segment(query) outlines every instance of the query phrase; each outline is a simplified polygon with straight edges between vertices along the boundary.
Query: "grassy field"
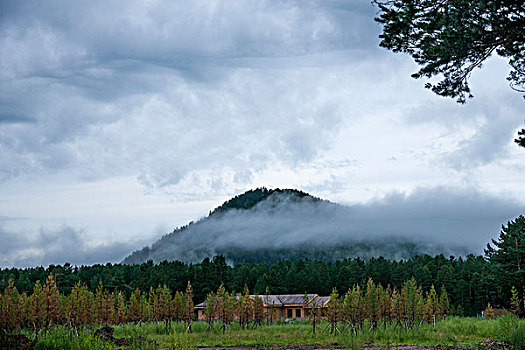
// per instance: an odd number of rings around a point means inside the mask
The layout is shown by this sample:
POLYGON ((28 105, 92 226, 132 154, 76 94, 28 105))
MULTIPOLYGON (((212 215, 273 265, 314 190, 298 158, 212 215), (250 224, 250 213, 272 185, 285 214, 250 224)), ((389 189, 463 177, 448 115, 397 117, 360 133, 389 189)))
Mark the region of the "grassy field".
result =
MULTIPOLYGON (((242 329, 236 322, 223 334, 218 323, 210 331, 206 331, 207 324, 203 322, 193 322, 193 333, 187 333, 185 323, 173 323, 169 330, 163 323, 129 324, 115 326, 114 338, 133 337, 134 342, 128 349, 155 349, 153 342, 139 341, 140 337, 150 340, 154 340, 160 349, 191 349, 202 346, 261 345, 268 348, 273 344, 308 343, 319 343, 339 348, 357 349, 364 344, 371 344, 383 347, 403 344, 426 345, 474 345, 481 340, 490 338, 509 343, 516 349, 525 349, 525 320, 507 316, 491 320, 452 317, 437 323, 435 328, 431 325, 421 325, 409 331, 399 327, 389 325, 381 326, 370 332, 367 324, 356 336, 349 330, 336 335, 329 334, 328 324, 324 322, 318 325, 318 333, 313 336, 311 324, 305 321, 299 321, 292 323, 276 323, 255 328, 242 329)), ((116 349, 114 345, 94 338, 94 329, 87 328, 80 331, 78 337, 72 329, 61 327, 55 327, 47 332, 36 335, 29 330, 23 333, 37 341, 36 349, 116 349)))

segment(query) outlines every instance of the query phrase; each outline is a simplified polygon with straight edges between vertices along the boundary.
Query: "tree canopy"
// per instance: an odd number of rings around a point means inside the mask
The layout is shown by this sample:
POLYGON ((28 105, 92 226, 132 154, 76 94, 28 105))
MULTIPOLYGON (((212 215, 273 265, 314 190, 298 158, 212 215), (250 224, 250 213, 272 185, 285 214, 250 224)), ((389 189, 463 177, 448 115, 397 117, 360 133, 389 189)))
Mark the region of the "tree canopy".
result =
MULTIPOLYGON (((438 76, 442 79, 435 83, 427 82, 424 86, 440 96, 456 98, 459 103, 465 103, 472 95, 469 85, 469 78, 474 68, 481 68, 483 62, 494 53, 509 59, 511 70, 507 78, 512 89, 525 93, 525 6, 523 0, 481 0, 477 1, 463 0, 372 0, 380 8, 376 21, 383 25, 383 32, 380 36, 380 46, 396 52, 402 52, 411 55, 418 64, 422 66, 418 72, 411 74, 413 78, 430 78, 438 76)), ((514 141, 525 148, 525 139, 521 137, 514 141)), ((525 135, 525 128, 519 134, 525 135)))

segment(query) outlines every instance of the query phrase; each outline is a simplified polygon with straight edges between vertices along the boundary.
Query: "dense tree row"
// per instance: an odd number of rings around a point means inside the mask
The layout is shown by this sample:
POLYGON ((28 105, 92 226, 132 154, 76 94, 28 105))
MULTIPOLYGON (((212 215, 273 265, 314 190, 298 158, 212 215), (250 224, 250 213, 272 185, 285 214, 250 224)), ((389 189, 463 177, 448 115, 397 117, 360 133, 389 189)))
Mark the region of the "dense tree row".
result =
POLYGON ((177 261, 156 263, 150 262, 139 265, 110 264, 76 267, 68 264, 55 266, 21 269, 0 269, 0 290, 7 288, 9 279, 13 279, 14 284, 20 293, 32 291, 37 280, 45 281, 48 275, 54 275, 56 282, 56 287, 60 293, 69 295, 77 284, 86 285, 89 291, 95 293, 101 280, 108 293, 121 294, 127 299, 137 289, 143 294, 160 285, 165 285, 172 294, 186 290, 186 281, 191 281, 196 302, 202 302, 210 292, 216 291, 221 284, 229 291, 241 292, 246 285, 254 293, 263 294, 268 290, 271 294, 303 293, 305 292, 329 295, 334 287, 343 292, 357 284, 365 285, 369 277, 377 283, 400 290, 405 280, 414 279, 424 292, 429 292, 432 285, 439 289, 444 286, 449 295, 451 313, 459 315, 476 315, 490 303, 494 307, 510 307, 511 289, 515 286, 522 313, 525 288, 525 217, 521 216, 503 228, 499 238, 487 248, 486 257, 470 255, 458 258, 439 255, 432 257, 427 255, 414 257, 408 260, 394 261, 381 258, 364 260, 358 258, 329 262, 308 260, 284 261, 272 264, 237 264, 230 267, 222 256, 204 260, 198 264, 187 264, 177 261))
POLYGON ((244 288, 243 294, 236 295, 227 291, 222 284, 221 284, 215 293, 210 291, 205 300, 203 310, 203 314, 208 325, 208 330, 212 328, 214 321, 220 321, 223 333, 235 318, 244 329, 251 321, 256 325, 261 325, 264 319, 271 320, 273 315, 266 312, 264 308, 263 300, 258 297, 252 297, 247 287, 244 288))
POLYGON ((73 287, 68 295, 59 293, 55 280, 50 274, 43 287, 38 280, 34 286, 31 294, 18 291, 12 280, 9 280, 8 285, 0 296, 0 330, 7 331, 19 328, 32 328, 36 330, 59 324, 66 325, 76 328, 83 326, 97 324, 104 325, 131 322, 160 321, 168 325, 173 320, 186 321, 190 331, 194 313, 192 287, 188 281, 185 293, 179 292, 173 294, 165 285, 150 289, 148 293, 143 293, 137 289, 127 299, 122 292, 110 292, 106 290, 101 282, 94 293, 85 286, 78 283, 73 287))
MULTIPOLYGON (((379 284, 375 284, 370 277, 366 284, 366 288, 360 288, 359 284, 352 286, 344 295, 340 296, 334 287, 326 305, 322 305, 316 296, 312 297, 305 293, 303 300, 303 307, 305 311, 305 317, 309 318, 312 322, 314 334, 316 325, 322 317, 329 321, 331 333, 344 331, 350 328, 355 333, 362 329, 367 320, 371 330, 382 324, 396 324, 410 330, 415 324, 428 323, 433 323, 449 314, 449 301, 447 291, 442 287, 439 295, 432 284, 429 293, 424 293, 421 287, 412 279, 404 282, 400 290, 379 284)), ((224 331, 233 320, 237 319, 243 328, 252 323, 256 326, 265 321, 269 323, 275 319, 275 308, 264 308, 264 303, 271 305, 271 301, 265 301, 265 295, 250 295, 249 289, 245 287, 243 293, 237 295, 230 293, 221 284, 216 292, 211 292, 207 295, 203 308, 203 314, 208 324, 208 329, 212 328, 214 322, 218 322, 224 331)))
POLYGON ((359 285, 355 285, 340 297, 336 289, 333 290, 328 303, 326 313, 330 326, 330 333, 339 332, 351 328, 356 335, 367 320, 371 329, 377 328, 381 324, 394 324, 409 329, 420 323, 434 323, 439 319, 449 314, 449 301, 447 291, 442 287, 439 296, 432 284, 429 293, 424 293, 421 286, 418 286, 414 279, 406 280, 400 290, 392 288, 388 284, 385 289, 381 284, 375 284, 371 278, 366 282, 366 288, 361 289, 359 285), (341 330, 340 323, 344 326, 341 330))
MULTIPOLYGON (((74 285, 69 295, 59 294, 54 278, 50 275, 43 286, 37 281, 31 294, 19 293, 12 280, 0 296, 0 330, 8 332, 19 328, 32 328, 36 330, 60 324, 67 325, 75 328, 95 324, 102 325, 152 321, 163 322, 168 326, 173 320, 185 321, 190 332, 194 315, 193 292, 189 281, 185 293, 177 292, 173 295, 166 286, 151 288, 148 293, 141 293, 137 288, 127 300, 122 293, 108 292, 100 282, 94 294, 81 284, 74 285)), ((428 293, 424 293, 421 287, 417 285, 414 279, 405 282, 400 290, 374 283, 370 277, 362 290, 359 285, 354 285, 341 298, 334 287, 328 304, 322 306, 316 298, 312 298, 305 294, 304 301, 305 316, 312 320, 314 334, 317 322, 323 317, 329 321, 331 333, 344 331, 351 328, 355 334, 362 329, 366 320, 372 330, 380 324, 396 324, 408 329, 419 323, 432 322, 449 313, 449 302, 446 290, 442 288, 439 297, 433 285, 428 293)), ((260 326, 263 321, 272 322, 275 317, 275 309, 264 307, 264 296, 251 296, 247 286, 241 294, 229 293, 221 283, 216 292, 210 292, 206 297, 203 312, 210 329, 215 321, 219 321, 223 331, 236 319, 243 328, 252 323, 260 326)))

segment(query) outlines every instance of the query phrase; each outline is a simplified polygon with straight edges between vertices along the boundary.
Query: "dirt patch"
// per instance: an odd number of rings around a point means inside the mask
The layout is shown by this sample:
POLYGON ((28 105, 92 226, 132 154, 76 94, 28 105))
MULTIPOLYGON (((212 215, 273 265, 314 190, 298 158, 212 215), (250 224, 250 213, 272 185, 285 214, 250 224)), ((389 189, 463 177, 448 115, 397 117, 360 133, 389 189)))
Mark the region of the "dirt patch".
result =
POLYGON ((148 344, 148 348, 158 349, 158 344, 153 340, 149 340, 141 336, 137 338, 130 337, 128 338, 117 338, 113 337, 114 331, 113 327, 105 326, 100 328, 95 331, 95 336, 97 337, 113 343, 117 346, 126 349, 130 346, 137 342, 141 344, 148 344))
POLYGON ((103 326, 105 327, 100 328, 95 331, 95 337, 99 337, 104 339, 107 340, 113 341, 115 339, 113 335, 114 334, 114 330, 113 328, 108 326, 103 326))
MULTIPOLYGON (((315 343, 293 343, 291 344, 276 344, 270 345, 242 346, 220 347, 198 347, 199 350, 260 350, 264 349, 281 350, 342 350, 347 348, 337 345, 331 345, 315 343)), ((460 349, 467 349, 462 347, 432 346, 402 345, 395 346, 391 344, 388 348, 392 350, 437 350, 460 349)), ((371 345, 364 344, 360 345, 355 345, 357 349, 367 350, 386 349, 386 346, 378 345, 371 345)))
POLYGON ((0 337, 0 349, 13 350, 33 350, 35 347, 35 342, 24 335, 20 334, 5 334, 0 337))
POLYGON ((484 349, 489 350, 511 350, 514 348, 509 344, 492 339, 487 339, 478 343, 478 345, 484 349))
MULTIPOLYGON (((335 344, 331 345, 315 343, 295 343, 291 344, 284 344, 262 345, 248 346, 198 347, 199 350, 261 350, 265 349, 282 350, 342 350, 347 348, 335 344)), ((356 345, 356 349, 367 350, 383 349, 398 350, 471 350, 472 347, 439 345, 435 346, 405 345, 392 345, 388 346, 384 345, 360 344, 362 345, 356 345)), ((511 345, 491 339, 487 339, 477 344, 477 349, 496 350, 513 350, 511 345)))

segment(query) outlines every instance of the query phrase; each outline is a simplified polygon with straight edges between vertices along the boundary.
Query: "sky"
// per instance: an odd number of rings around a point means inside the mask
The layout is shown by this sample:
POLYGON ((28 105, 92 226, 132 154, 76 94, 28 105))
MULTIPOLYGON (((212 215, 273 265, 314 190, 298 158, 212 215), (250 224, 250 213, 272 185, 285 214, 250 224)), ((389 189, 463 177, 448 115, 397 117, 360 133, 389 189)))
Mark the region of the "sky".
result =
POLYGON ((439 212, 447 220, 445 208, 453 201, 457 217, 491 219, 481 237, 497 237, 500 225, 525 211, 525 151, 511 142, 524 124, 524 99, 507 85, 508 66, 505 58, 493 57, 471 75, 472 98, 464 106, 424 89, 425 81, 409 78, 418 68, 410 57, 379 48, 380 27, 373 19, 377 11, 368 0, 270 1, 40 1, 26 2, 3 0, 0 4, 0 267, 117 262, 134 250, 151 243, 174 228, 200 218, 232 196, 260 186, 300 189, 322 198, 345 205, 380 206, 394 198, 403 198, 416 217, 421 211, 439 212), (473 197, 490 204, 491 210, 472 210, 473 197))

